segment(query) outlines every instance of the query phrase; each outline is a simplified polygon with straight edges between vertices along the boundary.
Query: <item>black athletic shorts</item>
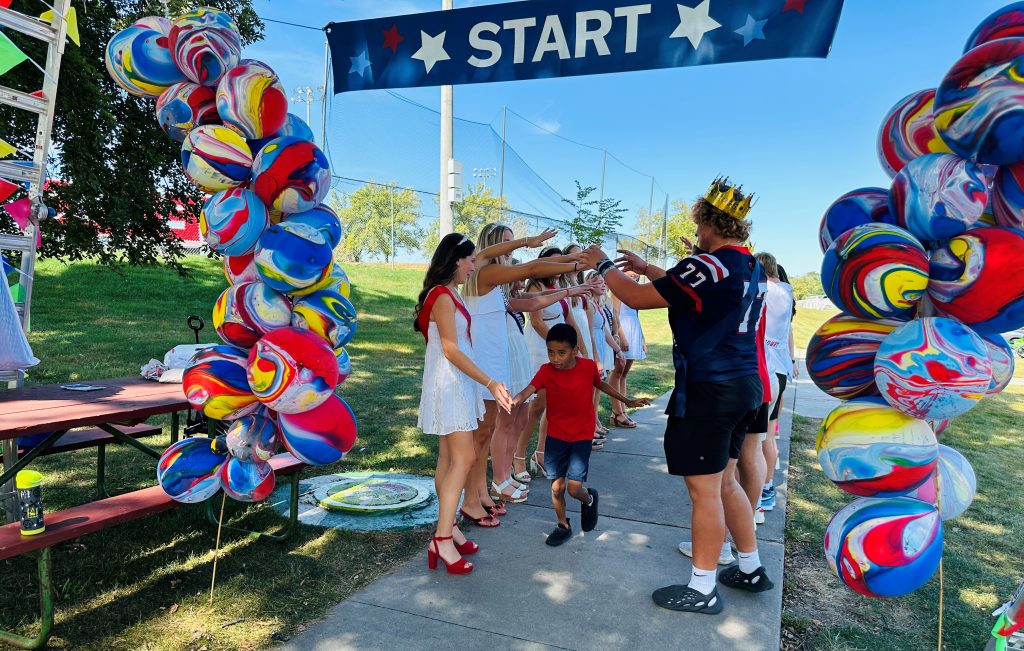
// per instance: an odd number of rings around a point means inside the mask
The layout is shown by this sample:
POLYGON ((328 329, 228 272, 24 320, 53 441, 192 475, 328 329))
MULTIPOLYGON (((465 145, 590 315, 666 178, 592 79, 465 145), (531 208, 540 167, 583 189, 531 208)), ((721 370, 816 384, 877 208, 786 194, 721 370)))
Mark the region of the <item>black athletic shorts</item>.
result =
POLYGON ((787 383, 787 375, 785 374, 777 373, 778 382, 779 386, 778 391, 778 396, 772 409, 769 420, 776 420, 778 417, 781 409, 782 399, 787 383))
POLYGON ((682 476, 713 474, 723 471, 730 459, 738 459, 747 430, 763 398, 763 387, 757 375, 721 382, 688 383, 686 390, 686 416, 682 418, 669 416, 664 445, 669 474, 682 476))

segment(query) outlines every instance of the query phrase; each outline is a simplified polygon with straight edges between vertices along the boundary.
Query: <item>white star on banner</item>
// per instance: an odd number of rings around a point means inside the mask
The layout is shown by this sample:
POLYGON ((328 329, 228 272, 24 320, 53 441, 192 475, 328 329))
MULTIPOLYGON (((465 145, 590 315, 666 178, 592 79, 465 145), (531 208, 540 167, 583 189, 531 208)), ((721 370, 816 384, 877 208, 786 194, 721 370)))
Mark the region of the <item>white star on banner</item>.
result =
POLYGON ((680 20, 680 24, 668 38, 688 38, 695 51, 699 46, 705 33, 721 27, 722 25, 709 16, 710 6, 710 0, 704 0, 696 8, 692 8, 677 4, 680 20))
POLYGON ((450 60, 450 57, 444 49, 444 41, 446 34, 445 30, 436 36, 431 36, 425 32, 421 31, 421 47, 411 57, 420 60, 424 62, 426 73, 429 74, 434 66, 437 62, 450 60))
POLYGON ((750 44, 753 40, 766 40, 763 29, 768 20, 755 20, 752 16, 748 14, 745 24, 734 32, 743 37, 745 47, 750 44))
POLYGON ((371 69, 371 63, 368 55, 368 51, 364 49, 359 55, 358 57, 350 57, 350 74, 357 74, 364 78, 368 69, 371 69))

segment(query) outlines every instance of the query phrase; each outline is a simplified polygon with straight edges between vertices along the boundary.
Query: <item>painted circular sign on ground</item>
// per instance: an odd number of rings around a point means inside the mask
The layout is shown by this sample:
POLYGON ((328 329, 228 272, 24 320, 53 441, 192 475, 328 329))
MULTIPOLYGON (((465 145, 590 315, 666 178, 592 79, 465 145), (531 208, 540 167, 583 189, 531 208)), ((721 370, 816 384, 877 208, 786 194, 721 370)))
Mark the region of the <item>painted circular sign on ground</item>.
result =
POLYGON ((325 509, 371 514, 392 512, 401 510, 419 508, 431 499, 431 494, 409 483, 396 479, 360 476, 350 477, 342 476, 340 480, 317 488, 314 492, 315 501, 325 509))

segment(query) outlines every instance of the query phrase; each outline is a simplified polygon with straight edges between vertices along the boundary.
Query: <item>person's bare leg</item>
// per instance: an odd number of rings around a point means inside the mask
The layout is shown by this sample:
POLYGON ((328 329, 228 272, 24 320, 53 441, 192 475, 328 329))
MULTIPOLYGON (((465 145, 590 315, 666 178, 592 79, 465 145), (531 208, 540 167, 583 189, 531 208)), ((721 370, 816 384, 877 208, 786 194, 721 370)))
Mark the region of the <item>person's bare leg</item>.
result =
MULTIPOLYGON (((706 570, 715 570, 726 532, 726 520, 723 512, 722 491, 723 472, 706 475, 692 475, 684 478, 692 502, 691 529, 693 537, 693 566, 706 570)), ((753 523, 751 516, 750 521, 751 527, 753 523)))
MULTIPOLYGON (((720 499, 724 509, 725 521, 736 545, 738 551, 744 553, 752 552, 757 550, 755 527, 753 519, 753 511, 748 497, 739 483, 736 476, 736 461, 731 458, 722 476, 720 499)), ((718 539, 720 546, 722 538, 718 539)))
MULTIPOLYGON (((529 405, 522 405, 513 411, 513 420, 508 434, 506 438, 506 457, 512 460, 513 473, 517 474, 526 470, 525 459, 515 459, 519 435, 527 425, 529 417, 529 405), (521 469, 518 464, 522 465, 521 469)), ((528 484, 521 484, 523 487, 528 489, 528 484)), ((525 457, 525 453, 517 456, 525 457)))
MULTIPOLYGON (((525 427, 520 431, 515 450, 515 456, 527 457, 527 449, 535 429, 538 425, 546 408, 546 393, 541 390, 529 404, 528 413, 528 419, 525 427)), ((542 444, 539 444, 541 452, 544 449, 542 444)))
MULTIPOLYGON (((614 369, 608 379, 609 385, 621 393, 621 385, 625 368, 626 361, 616 356, 614 369)), ((614 419, 616 414, 622 413, 624 409, 623 403, 613 398, 610 398, 611 407, 614 419)))
POLYGON ((774 475, 779 456, 778 446, 776 433, 778 425, 778 420, 769 421, 768 436, 761 446, 766 463, 764 478, 764 484, 773 484, 774 475))
MULTIPOLYGON (((475 448, 472 432, 456 432, 441 437, 439 454, 435 477, 435 486, 437 493, 439 510, 435 536, 440 537, 453 536, 455 515, 467 476, 475 461, 475 448)), ((451 540, 437 542, 438 553, 449 563, 457 561, 460 557, 451 540)))
MULTIPOLYGON (((494 431, 490 445, 492 476, 493 483, 499 486, 511 479, 512 461, 512 451, 516 438, 516 423, 523 420, 518 416, 525 408, 521 406, 508 413, 503 410, 498 410, 494 431)), ((511 485, 502 491, 510 495, 515 491, 511 485)))
POLYGON ((481 518, 489 515, 483 506, 493 504, 488 495, 486 502, 483 496, 487 495, 487 473, 488 449, 491 436, 493 432, 497 410, 496 401, 490 400, 484 402, 486 408, 484 416, 476 430, 472 431, 475 448, 475 462, 466 479, 463 510, 472 517, 481 518))
POLYGON ((565 496, 566 480, 563 476, 552 480, 551 487, 552 502, 558 523, 563 524, 567 524, 566 513, 566 505, 565 496))
POLYGON ((751 504, 755 511, 759 506, 765 471, 765 460, 761 445, 759 434, 747 434, 744 440, 737 466, 739 481, 751 504))

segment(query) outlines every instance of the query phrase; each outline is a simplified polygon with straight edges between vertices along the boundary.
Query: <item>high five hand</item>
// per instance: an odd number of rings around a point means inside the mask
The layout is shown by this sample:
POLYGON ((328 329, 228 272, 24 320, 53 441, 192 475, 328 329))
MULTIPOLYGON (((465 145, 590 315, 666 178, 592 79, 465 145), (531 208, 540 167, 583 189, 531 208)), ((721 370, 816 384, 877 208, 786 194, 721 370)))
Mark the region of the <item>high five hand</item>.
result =
POLYGON ((616 251, 622 255, 615 260, 617 266, 624 272, 633 272, 642 275, 648 270, 648 263, 635 253, 624 249, 620 249, 616 251))
POLYGON ((597 246, 593 245, 582 252, 581 262, 587 267, 592 269, 596 269, 597 264, 607 257, 601 249, 597 246))
POLYGON ((558 233, 554 228, 548 228, 539 234, 527 237, 526 247, 531 248, 536 248, 541 246, 542 244, 551 239, 558 233))

